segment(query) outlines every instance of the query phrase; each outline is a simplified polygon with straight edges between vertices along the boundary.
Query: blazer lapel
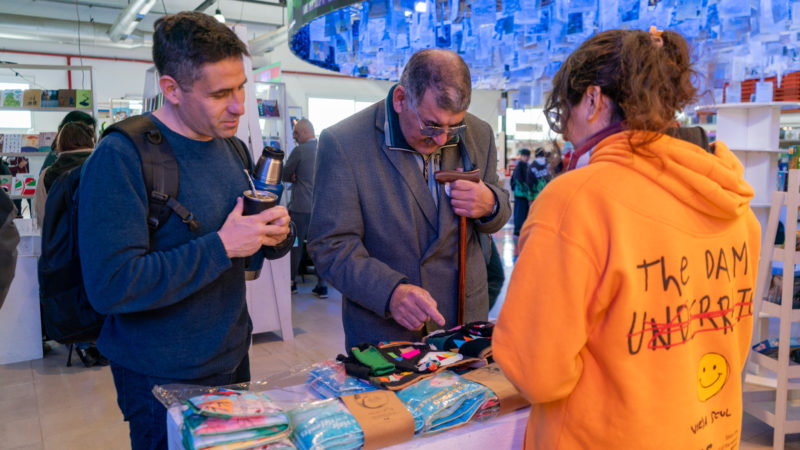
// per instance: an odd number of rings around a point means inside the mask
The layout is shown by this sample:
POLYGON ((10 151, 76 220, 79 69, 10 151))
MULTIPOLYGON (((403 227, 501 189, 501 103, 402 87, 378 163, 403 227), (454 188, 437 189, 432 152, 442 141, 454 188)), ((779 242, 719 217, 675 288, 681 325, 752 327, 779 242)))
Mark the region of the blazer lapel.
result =
POLYGON ((376 127, 379 128, 381 135, 381 149, 397 171, 398 178, 402 179, 415 198, 426 219, 434 230, 438 228, 437 209, 427 184, 423 179, 416 155, 411 150, 388 147, 384 138, 385 134, 384 126, 385 124, 385 107, 379 107, 376 116, 376 127))

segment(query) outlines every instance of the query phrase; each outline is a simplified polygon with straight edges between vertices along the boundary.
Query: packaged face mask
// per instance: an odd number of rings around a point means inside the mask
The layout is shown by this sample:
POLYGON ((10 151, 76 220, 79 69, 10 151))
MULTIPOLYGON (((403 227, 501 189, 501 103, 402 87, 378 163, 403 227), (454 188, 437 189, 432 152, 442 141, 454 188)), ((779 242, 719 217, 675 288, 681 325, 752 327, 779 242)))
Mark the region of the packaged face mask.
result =
POLYGON ((195 413, 210 417, 229 418, 240 418, 270 415, 283 412, 265 395, 252 392, 222 389, 217 392, 200 395, 185 401, 195 413))
POLYGON ((488 397, 488 389, 484 386, 464 379, 452 372, 445 370, 418 382, 396 393, 413 415, 415 422, 415 434, 428 434, 442 431, 462 425, 468 422, 488 397))
POLYGON ((341 403, 337 398, 304 404, 288 412, 293 430, 291 439, 300 450, 320 450, 332 448, 341 449, 356 449, 363 446, 363 431, 354 417, 341 403))

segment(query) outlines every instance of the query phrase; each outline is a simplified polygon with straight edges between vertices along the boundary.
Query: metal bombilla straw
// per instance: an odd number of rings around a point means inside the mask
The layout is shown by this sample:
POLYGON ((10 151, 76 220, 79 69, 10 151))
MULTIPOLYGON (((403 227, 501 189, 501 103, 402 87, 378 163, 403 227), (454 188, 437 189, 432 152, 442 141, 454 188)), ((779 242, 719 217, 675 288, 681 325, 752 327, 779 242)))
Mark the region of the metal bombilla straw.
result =
POLYGON ((246 175, 251 187, 252 191, 253 197, 256 197, 257 193, 257 191, 255 187, 254 182, 249 172, 245 169, 243 169, 243 170, 246 175))

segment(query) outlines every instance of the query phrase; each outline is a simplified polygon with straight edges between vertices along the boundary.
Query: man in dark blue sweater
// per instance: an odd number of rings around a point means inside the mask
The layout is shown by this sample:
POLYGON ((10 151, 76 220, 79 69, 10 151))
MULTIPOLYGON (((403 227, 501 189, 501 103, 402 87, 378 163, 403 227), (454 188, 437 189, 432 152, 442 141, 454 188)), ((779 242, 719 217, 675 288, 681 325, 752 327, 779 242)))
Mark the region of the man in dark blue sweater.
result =
POLYGON ((242 192, 249 188, 240 158, 224 139, 235 135, 244 107, 246 77, 241 56, 248 54, 245 45, 224 25, 202 13, 181 13, 156 20, 153 54, 165 103, 149 117, 156 123, 173 150, 179 167, 180 191, 177 199, 200 221, 200 229, 193 232, 174 213, 152 236, 147 227, 148 205, 140 158, 132 143, 118 132, 105 137, 87 162, 80 186, 79 241, 84 281, 91 304, 100 312, 108 315, 97 344, 110 361, 120 408, 129 425, 132 449, 166 448, 166 411, 150 392, 154 385, 170 383, 221 385, 250 381, 248 351, 252 327, 245 301, 245 260, 264 246, 285 248, 285 252, 271 252, 276 257, 290 250, 288 211, 279 205, 254 216, 242 216, 242 192))

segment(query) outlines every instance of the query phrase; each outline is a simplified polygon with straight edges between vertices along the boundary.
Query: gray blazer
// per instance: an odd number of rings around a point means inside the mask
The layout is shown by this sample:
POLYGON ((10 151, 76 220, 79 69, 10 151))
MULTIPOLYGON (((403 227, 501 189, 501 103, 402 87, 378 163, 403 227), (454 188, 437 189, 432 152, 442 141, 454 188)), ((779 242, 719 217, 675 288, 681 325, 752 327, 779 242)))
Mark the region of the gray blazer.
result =
MULTIPOLYGON (((347 348, 365 342, 376 343, 382 340, 419 340, 426 331, 408 331, 389 316, 388 303, 394 288, 403 280, 430 291, 449 327, 456 325, 458 221, 442 188, 438 212, 414 153, 387 147, 384 133, 386 106, 384 100, 324 130, 319 139, 308 250, 320 274, 343 294, 343 320, 347 348)), ((480 169, 483 180, 497 197, 499 208, 495 217, 485 224, 472 219, 467 220, 466 297, 465 322, 488 319, 488 304, 486 265, 478 239, 478 232, 494 232, 500 229, 510 217, 509 195, 499 183, 496 171, 496 152, 493 133, 489 125, 471 114, 466 114, 467 128, 463 136, 473 165, 480 169)), ((443 150, 441 169, 454 169, 463 166, 457 146, 443 150)))
POLYGON ((283 182, 291 182, 292 175, 296 175, 296 181, 292 182, 290 189, 292 193, 288 206, 289 211, 304 213, 310 213, 312 204, 312 193, 314 178, 314 168, 317 144, 317 139, 312 139, 295 147, 290 153, 283 170, 283 182))

